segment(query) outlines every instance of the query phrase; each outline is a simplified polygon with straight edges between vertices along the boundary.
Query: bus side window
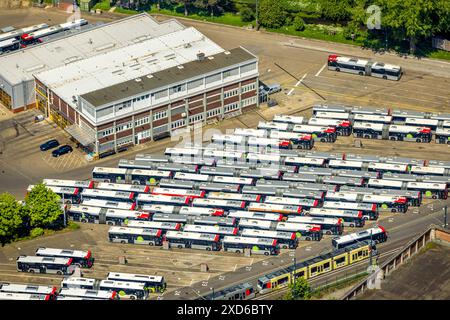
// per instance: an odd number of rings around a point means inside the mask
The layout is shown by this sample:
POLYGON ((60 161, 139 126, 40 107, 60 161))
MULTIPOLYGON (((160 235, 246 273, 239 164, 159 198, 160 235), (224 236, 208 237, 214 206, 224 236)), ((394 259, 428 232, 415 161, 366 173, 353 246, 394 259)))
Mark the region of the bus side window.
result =
POLYGON ((328 262, 323 265, 323 269, 327 270, 328 269, 330 268, 330 263, 328 262))

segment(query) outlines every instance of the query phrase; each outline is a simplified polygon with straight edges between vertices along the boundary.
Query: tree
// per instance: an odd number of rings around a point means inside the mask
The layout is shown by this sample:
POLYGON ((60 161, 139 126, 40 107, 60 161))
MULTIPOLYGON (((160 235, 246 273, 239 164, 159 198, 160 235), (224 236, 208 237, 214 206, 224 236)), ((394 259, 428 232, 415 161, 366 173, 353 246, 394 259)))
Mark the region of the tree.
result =
POLYGON ((308 283, 303 277, 298 277, 294 282, 289 284, 288 289, 289 287, 289 290, 285 297, 285 300, 298 300, 296 299, 306 300, 311 298, 311 290, 308 283))
POLYGON ((4 193, 0 195, 0 243, 4 245, 18 236, 26 221, 26 212, 21 204, 15 200, 15 199, 10 193, 4 193))
POLYGON ((293 26, 296 31, 303 31, 305 28, 305 23, 303 19, 300 15, 296 15, 293 21, 293 26))
POLYGON ((320 8, 320 12, 323 18, 328 19, 332 21, 345 21, 351 17, 351 9, 353 6, 353 0, 316 0, 320 8))
POLYGON ((260 24, 266 27, 271 28, 278 28, 284 25, 286 17, 286 14, 284 10, 284 0, 261 0, 259 7, 259 20, 260 24))
POLYGON ((63 213, 62 209, 59 202, 60 199, 58 195, 41 183, 36 185, 28 194, 25 199, 25 206, 28 212, 30 219, 30 225, 33 227, 39 227, 46 228, 53 227, 63 213))
POLYGON ((255 14, 251 8, 247 6, 246 6, 242 8, 240 12, 242 22, 250 22, 254 20, 255 18, 255 14))
POLYGON ((218 15, 224 12, 225 8, 229 7, 229 3, 228 0, 194 0, 196 1, 192 4, 196 7, 210 12, 212 18, 215 14, 218 15))
POLYGON ((178 0, 178 2, 183 4, 184 6, 184 15, 187 16, 188 16, 188 6, 192 4, 194 0, 178 0))

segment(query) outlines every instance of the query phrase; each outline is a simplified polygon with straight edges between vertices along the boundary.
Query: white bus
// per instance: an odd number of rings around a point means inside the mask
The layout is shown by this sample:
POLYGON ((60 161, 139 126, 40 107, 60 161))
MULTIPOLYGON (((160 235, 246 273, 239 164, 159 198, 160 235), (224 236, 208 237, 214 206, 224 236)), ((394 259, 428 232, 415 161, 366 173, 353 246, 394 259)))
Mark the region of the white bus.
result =
POLYGON ((350 114, 345 112, 329 112, 319 111, 314 114, 315 118, 335 119, 340 120, 347 120, 347 122, 350 118, 350 114))
POLYGON ((239 221, 238 226, 240 229, 245 228, 257 229, 264 230, 270 230, 274 228, 275 226, 275 222, 273 221, 268 220, 252 219, 244 218, 240 218, 239 221))
POLYGON ((217 234, 221 236, 228 235, 237 235, 238 231, 238 228, 233 227, 219 226, 210 226, 194 224, 186 224, 183 228, 184 233, 185 232, 195 232, 200 233, 217 234))
MULTIPOLYGON (((47 188, 51 190, 59 196, 64 203, 65 204, 75 203, 79 203, 80 201, 80 188, 69 187, 51 186, 46 186, 47 188)), ((35 185, 29 185, 27 189, 27 193, 31 192, 35 185)), ((83 191, 89 190, 93 190, 91 189, 84 189, 83 191)))
POLYGON ((35 25, 28 27, 26 27, 21 29, 10 31, 11 32, 0 33, 0 41, 2 41, 13 38, 19 38, 21 35, 49 27, 49 25, 45 23, 41 24, 35 25))
POLYGON ((241 232, 241 236, 246 237, 265 238, 274 239, 278 241, 280 248, 287 249, 296 249, 298 245, 298 239, 295 232, 289 232, 270 230, 245 229, 244 229, 241 232))
POLYGON ((12 38, 14 39, 3 40, 5 41, 0 41, 0 54, 4 52, 12 51, 16 50, 20 48, 20 41, 16 39, 12 38))
POLYGON ((114 183, 118 182, 123 183, 127 183, 145 185, 154 185, 158 183, 161 179, 169 178, 173 177, 171 171, 153 170, 132 169, 120 168, 99 167, 95 167, 92 172, 93 179, 97 181, 114 183))
POLYGON ((67 298, 68 300, 72 300, 69 298, 80 298, 88 300, 118 300, 119 298, 117 295, 116 291, 104 290, 97 290, 77 288, 62 288, 58 296, 57 300, 60 300, 59 297, 67 298))
POLYGON ((332 239, 332 244, 334 248, 338 249, 355 244, 356 243, 364 241, 371 240, 376 243, 386 242, 387 238, 387 233, 385 229, 380 226, 368 229, 358 232, 349 234, 339 237, 332 239))
POLYGON ((213 143, 226 144, 230 144, 234 145, 245 146, 247 141, 245 136, 228 134, 213 134, 211 140, 213 143))
POLYGON ((213 183, 235 184, 242 186, 247 185, 253 185, 254 183, 254 179, 252 178, 233 177, 221 176, 214 176, 212 180, 213 183))
POLYGON ((193 232, 173 231, 167 231, 165 238, 168 242, 171 248, 183 248, 202 249, 208 251, 218 251, 221 249, 220 236, 217 234, 213 234, 193 232))
POLYGON ((64 278, 61 282, 61 288, 80 289, 87 289, 94 290, 97 280, 92 278, 85 278, 70 276, 72 277, 64 278))
POLYGON ((434 119, 414 118, 406 118, 405 121, 405 125, 427 127, 434 131, 438 127, 439 121, 440 120, 434 119))
POLYGON ((338 160, 329 160, 329 162, 328 166, 331 168, 339 169, 354 170, 362 170, 364 165, 364 163, 360 161, 356 161, 338 160))
POLYGON ((170 156, 175 156, 192 157, 196 157, 201 158, 202 156, 202 150, 199 148, 166 148, 165 153, 165 155, 170 156))
POLYGON ((280 222, 275 226, 275 230, 279 231, 288 232, 295 232, 298 239, 308 241, 320 241, 323 235, 322 233, 321 226, 319 225, 301 223, 285 222, 280 222))
POLYGON ((392 121, 392 116, 388 115, 365 114, 364 114, 354 114, 352 119, 356 122, 375 123, 390 124, 392 121))
POLYGON ((243 253, 245 249, 249 249, 252 254, 263 254, 267 256, 270 255, 278 255, 280 251, 280 247, 277 240, 270 238, 241 237, 235 236, 225 236, 223 240, 224 251, 228 251, 236 253, 243 253))
POLYGON ((133 192, 119 191, 113 191, 98 189, 84 189, 81 193, 82 199, 84 200, 91 199, 108 200, 115 201, 134 202, 135 193, 133 192))
POLYGON ((312 158, 300 157, 285 157, 284 163, 287 165, 305 166, 309 166, 322 167, 325 165, 326 161, 325 159, 312 158))
POLYGON ((441 144, 449 144, 450 146, 450 128, 437 128, 436 132, 435 133, 435 142, 441 144))
POLYGON ((289 131, 290 124, 286 123, 274 122, 268 122, 260 121, 257 126, 257 129, 273 130, 282 131, 289 131))
POLYGON ((310 118, 308 121, 307 125, 317 126, 328 127, 332 127, 336 128, 336 132, 338 136, 348 136, 351 134, 352 130, 352 126, 350 121, 348 120, 331 119, 323 118, 310 118))
POLYGON ((135 228, 154 229, 158 229, 166 231, 169 230, 176 230, 174 231, 180 230, 181 226, 181 223, 171 222, 149 221, 145 221, 129 220, 126 226, 130 228, 135 228))
POLYGON ((93 223, 113 225, 122 225, 126 224, 130 220, 139 220, 148 221, 150 217, 149 213, 145 212, 136 211, 130 210, 123 210, 89 206, 81 205, 71 205, 67 212, 69 219, 85 223, 93 223))
POLYGON ((211 179, 210 178, 208 175, 196 174, 180 172, 176 172, 174 176, 174 179, 177 180, 184 180, 202 182, 207 182, 211 179))
POLYGON ((197 207, 192 207, 184 206, 180 208, 179 209, 178 213, 183 215, 192 216, 215 216, 220 217, 224 216, 225 212, 225 210, 220 208, 197 207))
POLYGON ((110 242, 120 243, 124 244, 126 243, 139 244, 153 246, 162 246, 162 230, 158 229, 148 229, 133 227, 134 228, 117 226, 112 226, 108 231, 108 237, 110 242))
POLYGON ((17 270, 22 272, 39 273, 52 273, 60 275, 71 275, 75 271, 75 267, 72 263, 73 259, 71 258, 46 257, 38 256, 28 256, 22 255, 17 258, 17 270))
POLYGON ((75 188, 93 188, 94 186, 94 181, 90 180, 85 181, 71 180, 51 179, 43 179, 43 183, 48 186, 70 187, 75 188))
POLYGON ((273 204, 281 204, 299 206, 308 208, 317 207, 319 203, 320 202, 316 199, 317 200, 311 199, 301 198, 281 197, 267 196, 264 201, 264 203, 273 204))
POLYGON ((450 171, 449 169, 441 167, 434 167, 426 166, 428 167, 422 166, 411 166, 411 174, 426 175, 431 175, 448 176, 450 171))
POLYGON ((409 173, 409 169, 410 169, 409 165, 392 164, 388 163, 384 163, 370 162, 368 165, 368 171, 386 172, 405 173, 409 173))
POLYGON ((287 140, 291 141, 296 148, 301 149, 305 149, 309 150, 313 148, 314 144, 314 139, 313 141, 312 135, 308 134, 291 132, 281 131, 271 131, 268 138, 282 140, 287 140))
POLYGON ((287 218, 288 223, 294 222, 292 223, 300 223, 307 224, 320 225, 322 232, 328 235, 342 235, 344 228, 343 221, 339 218, 328 218, 308 216, 292 216, 287 218))
POLYGON ((190 197, 178 196, 173 196, 165 195, 157 194, 159 195, 151 194, 138 194, 136 201, 139 205, 148 204, 158 204, 179 205, 188 205, 190 201, 190 197))
POLYGON ((244 156, 243 152, 234 151, 216 150, 208 149, 204 151, 203 155, 206 159, 206 157, 217 159, 238 160, 242 160, 244 156))
POLYGON ((91 250, 80 250, 64 249, 52 248, 40 247, 35 252, 36 256, 56 257, 63 258, 71 258, 73 265, 77 265, 83 268, 89 268, 93 266, 94 260, 91 250))
POLYGON ((215 192, 210 192, 207 194, 207 198, 210 199, 232 200, 258 202, 261 200, 261 195, 244 194, 240 193, 235 193, 215 192))
POLYGON ((30 284, 8 283, 0 283, 0 292, 28 294, 41 295, 46 297, 46 300, 55 300, 58 292, 57 288, 53 286, 49 286, 30 284))
POLYGON ((298 124, 303 124, 305 120, 305 118, 300 116, 282 115, 275 115, 272 121, 275 122, 287 123, 298 124))
POLYGON ((337 135, 336 128, 334 127, 326 126, 304 125, 294 125, 293 129, 291 130, 294 132, 306 134, 311 134, 313 139, 316 141, 332 143, 336 141, 337 135))
POLYGON ((266 137, 267 132, 265 130, 261 129, 257 129, 241 128, 236 128, 234 131, 234 135, 244 136, 251 137, 251 136, 256 137, 266 137))
POLYGON ((86 199, 82 201, 80 205, 83 206, 99 207, 103 208, 107 208, 123 210, 133 210, 136 208, 136 204, 134 202, 130 203, 131 202, 115 201, 106 200, 94 199, 86 199))
POLYGON ((398 189, 402 189, 404 184, 404 182, 403 181, 399 181, 387 179, 369 179, 367 186, 373 188, 385 188, 398 189))
POLYGON ((107 190, 114 191, 114 190, 119 191, 129 192, 142 193, 147 193, 150 191, 150 187, 146 185, 140 185, 126 184, 110 183, 102 182, 98 182, 96 188, 97 189, 107 190))
POLYGON ((115 280, 101 280, 99 286, 99 290, 114 292, 118 292, 117 293, 120 299, 124 298, 128 298, 133 300, 137 299, 146 300, 148 297, 148 291, 145 287, 145 283, 141 282, 113 281, 115 280))
POLYGON ((247 211, 235 210, 231 210, 228 214, 227 216, 230 217, 240 219, 255 219, 259 220, 276 221, 280 221, 284 218, 282 214, 269 213, 257 212, 247 211))
POLYGON ((344 226, 355 227, 363 227, 365 223, 363 216, 362 211, 352 210, 339 210, 319 208, 310 208, 309 215, 313 217, 332 218, 337 218, 343 221, 344 226))
POLYGON ((364 219, 374 220, 378 219, 378 214, 377 205, 374 203, 347 202, 328 201, 324 201, 323 208, 327 209, 331 209, 350 210, 362 211, 364 219))
POLYGON ((109 272, 107 276, 107 280, 132 282, 144 283, 147 290, 152 293, 157 292, 164 292, 167 286, 166 282, 163 276, 145 275, 141 274, 121 273, 113 272, 109 272))
POLYGON ((246 156, 246 161, 252 163, 280 163, 281 159, 280 155, 276 153, 261 154, 255 153, 248 153, 246 156))
POLYGON ((268 212, 284 214, 300 214, 302 211, 302 206, 290 205, 277 204, 261 203, 257 203, 253 202, 248 205, 248 210, 251 211, 268 212))
POLYGON ((390 125, 388 131, 390 140, 407 141, 411 141, 419 143, 427 143, 431 142, 432 136, 431 129, 427 127, 421 127, 401 125, 390 125))
POLYGON ((245 207, 247 202, 243 201, 230 200, 210 199, 203 199, 197 198, 192 201, 192 206, 195 207, 204 207, 217 208, 221 208, 225 210, 238 209, 246 208, 245 207))
POLYGON ((173 188, 165 188, 157 187, 153 189, 151 193, 155 195, 174 196, 183 197, 187 197, 191 199, 196 198, 204 198, 205 194, 205 191, 197 190, 192 190, 173 188))
POLYGON ((0 300, 51 300, 49 295, 34 294, 26 293, 18 293, 4 292, 0 292, 0 300))
POLYGON ((447 199, 448 197, 448 193, 447 184, 445 183, 420 182, 419 182, 407 182, 406 184, 406 188, 407 190, 411 190, 420 191, 424 197, 428 198, 437 199, 447 199))
MULTIPOLYGON (((292 143, 290 140, 282 139, 266 138, 252 137, 248 137, 244 139, 246 139, 246 143, 248 146, 259 147, 263 147, 285 149, 292 149, 292 143)), ((243 138, 242 135, 241 138, 243 138)), ((241 136, 236 136, 239 137, 241 136)))

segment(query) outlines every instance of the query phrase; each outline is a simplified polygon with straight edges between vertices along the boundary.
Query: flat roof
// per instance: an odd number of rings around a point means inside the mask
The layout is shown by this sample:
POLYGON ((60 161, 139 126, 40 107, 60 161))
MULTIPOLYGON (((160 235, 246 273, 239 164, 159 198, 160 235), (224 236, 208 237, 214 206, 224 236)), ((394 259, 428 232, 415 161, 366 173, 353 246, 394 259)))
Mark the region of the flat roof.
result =
POLYGON ((223 52, 223 49, 194 28, 192 27, 167 34, 114 50, 40 73, 35 76, 60 97, 75 107, 71 96, 83 95, 93 92, 89 96, 89 102, 96 106, 125 97, 132 95, 134 91, 130 91, 131 83, 141 86, 148 82, 143 80, 139 84, 134 79, 141 77, 151 80, 144 76, 174 67, 195 60, 199 52, 203 52, 207 56, 223 52), (111 91, 98 93, 94 93, 124 83, 130 88, 124 93, 111 91), (98 98, 100 93, 102 98, 98 98))
POLYGON ((239 47, 212 55, 212 59, 206 58, 202 61, 194 60, 183 64, 181 69, 177 66, 153 73, 151 78, 147 77, 142 77, 140 81, 131 80, 108 87, 84 94, 80 96, 94 106, 99 106, 116 101, 161 87, 165 86, 198 76, 212 72, 215 70, 222 69, 243 62, 256 59, 256 57, 242 47, 239 47))
POLYGON ((184 29, 185 27, 174 19, 169 20, 160 23, 146 13, 135 15, 109 23, 96 26, 62 38, 57 38, 47 42, 22 49, 0 56, 0 76, 12 85, 26 81, 33 80, 33 75, 56 67, 63 66, 75 61, 93 56, 151 38, 184 29))

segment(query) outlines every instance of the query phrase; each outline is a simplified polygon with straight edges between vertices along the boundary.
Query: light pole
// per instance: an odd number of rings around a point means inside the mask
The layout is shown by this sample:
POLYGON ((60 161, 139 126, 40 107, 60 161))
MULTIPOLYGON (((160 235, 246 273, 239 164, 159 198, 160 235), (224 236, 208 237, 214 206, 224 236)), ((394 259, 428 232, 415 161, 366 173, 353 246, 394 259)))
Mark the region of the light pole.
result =
POLYGON ((444 208, 444 228, 447 228, 447 205, 445 205, 444 208))
POLYGON ((255 17, 256 30, 258 31, 259 29, 258 11, 258 0, 256 0, 256 4, 255 17))
POLYGON ((212 289, 212 300, 215 300, 215 294, 214 287, 213 287, 209 289, 212 289))

